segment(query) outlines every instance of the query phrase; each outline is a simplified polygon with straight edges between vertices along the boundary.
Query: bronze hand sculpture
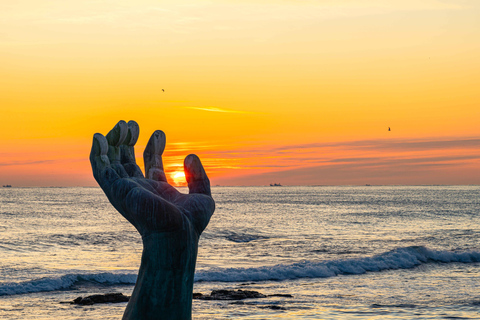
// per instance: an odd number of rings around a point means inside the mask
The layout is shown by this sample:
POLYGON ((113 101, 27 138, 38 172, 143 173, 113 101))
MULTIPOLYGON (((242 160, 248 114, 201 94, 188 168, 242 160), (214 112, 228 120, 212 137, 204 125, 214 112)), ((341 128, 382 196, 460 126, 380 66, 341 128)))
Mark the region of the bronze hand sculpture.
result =
POLYGON ((191 154, 185 158, 184 168, 190 194, 182 194, 167 182, 163 167, 162 156, 165 146, 165 134, 158 130, 153 133, 144 151, 145 177, 135 161, 134 146, 138 138, 139 130, 138 123, 121 121, 105 136, 95 133, 90 158, 94 177, 112 204, 139 232, 143 241, 143 251, 137 281, 131 298, 126 308, 123 319, 137 319, 141 320, 160 319, 191 319, 191 314, 194 273, 200 235, 206 227, 215 209, 215 203, 211 196, 210 183, 198 156, 191 154))

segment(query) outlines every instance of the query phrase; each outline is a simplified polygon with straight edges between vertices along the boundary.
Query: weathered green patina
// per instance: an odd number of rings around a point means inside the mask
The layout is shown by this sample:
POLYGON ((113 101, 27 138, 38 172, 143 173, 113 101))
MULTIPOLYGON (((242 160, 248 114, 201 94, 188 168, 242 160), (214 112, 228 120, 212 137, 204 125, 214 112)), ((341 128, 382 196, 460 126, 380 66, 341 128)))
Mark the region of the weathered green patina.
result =
POLYGON ((215 209, 215 204, 210 192, 210 182, 198 157, 191 154, 185 158, 184 167, 189 189, 189 195, 179 192, 167 182, 163 167, 162 156, 165 146, 165 134, 161 131, 154 131, 144 151, 145 177, 135 161, 134 146, 139 136, 139 127, 135 121, 121 121, 105 136, 98 133, 94 135, 90 159, 94 177, 112 204, 141 234, 143 242, 143 254, 136 284, 122 319, 140 319, 144 320, 157 319, 191 319, 191 315, 194 273, 200 235, 206 227, 215 209))

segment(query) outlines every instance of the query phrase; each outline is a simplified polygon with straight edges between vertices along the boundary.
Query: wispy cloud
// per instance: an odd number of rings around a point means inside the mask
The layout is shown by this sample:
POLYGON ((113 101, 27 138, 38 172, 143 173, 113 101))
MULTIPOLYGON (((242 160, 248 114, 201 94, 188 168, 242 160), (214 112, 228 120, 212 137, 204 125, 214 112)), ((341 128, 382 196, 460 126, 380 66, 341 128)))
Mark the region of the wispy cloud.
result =
POLYGON ((230 113, 247 114, 252 114, 256 112, 243 111, 230 109, 214 107, 185 107, 183 108, 198 110, 210 112, 230 113))
POLYGON ((302 35, 304 30, 310 29, 321 21, 327 21, 352 17, 368 17, 399 12, 418 12, 464 10, 476 5, 472 0, 457 1, 451 0, 398 0, 394 1, 370 0, 340 1, 311 0, 297 1, 292 0, 278 1, 265 0, 257 1, 250 0, 241 2, 228 0, 208 1, 160 1, 154 4, 150 1, 143 0, 135 1, 65 1, 53 0, 51 1, 11 1, 8 5, 0 3, 0 25, 9 32, 1 38, 0 45, 57 43, 61 39, 83 39, 84 34, 89 34, 89 41, 105 41, 109 43, 114 40, 111 36, 113 31, 135 43, 143 43, 145 37, 150 45, 152 37, 163 43, 177 42, 183 45, 185 36, 195 35, 194 39, 206 39, 220 42, 238 39, 238 43, 246 39, 260 41, 284 40, 284 35, 295 36, 302 35), (51 32, 37 32, 46 27, 52 27, 51 32), (295 30, 303 32, 295 34, 295 30), (292 30, 291 25, 297 26, 292 30))
POLYGON ((25 161, 16 161, 4 162, 0 162, 0 166, 14 166, 33 165, 48 163, 51 163, 56 161, 54 160, 29 160, 25 161))
POLYGON ((34 160, 12 161, 8 161, 0 162, 0 167, 15 166, 33 166, 43 164, 65 163, 82 162, 86 161, 86 159, 82 157, 83 158, 76 158, 54 159, 34 160))
POLYGON ((444 183, 448 180, 440 180, 449 176, 450 180, 459 183, 474 183, 475 175, 464 179, 456 178, 455 172, 463 174, 480 164, 480 137, 452 138, 438 139, 413 139, 346 141, 334 142, 295 144, 283 146, 269 146, 268 143, 232 148, 228 148, 206 151, 207 167, 212 169, 216 174, 223 171, 224 178, 218 180, 221 184, 228 183, 226 176, 237 176, 228 180, 235 184, 247 185, 252 177, 251 184, 267 184, 273 181, 297 181, 296 184, 360 184, 368 182, 387 184, 397 183, 401 184, 444 183), (388 176, 394 180, 388 181, 388 176))
POLYGON ((480 161, 480 155, 461 157, 444 157, 420 159, 413 158, 407 159, 367 159, 356 162, 330 162, 320 165, 296 168, 285 168, 281 170, 257 171, 252 170, 232 178, 228 177, 213 179, 213 183, 237 185, 267 185, 273 182, 280 182, 286 185, 362 185, 367 183, 374 185, 400 185, 451 184, 479 184, 480 174, 474 163, 480 161))
POLYGON ((380 140, 370 140, 348 141, 321 143, 313 143, 289 145, 276 147, 270 150, 280 151, 313 149, 326 148, 346 148, 380 150, 407 150, 411 151, 418 150, 434 150, 458 148, 476 148, 480 149, 480 138, 474 137, 476 138, 465 138, 457 139, 453 138, 449 139, 416 139, 388 140, 384 139, 380 140))

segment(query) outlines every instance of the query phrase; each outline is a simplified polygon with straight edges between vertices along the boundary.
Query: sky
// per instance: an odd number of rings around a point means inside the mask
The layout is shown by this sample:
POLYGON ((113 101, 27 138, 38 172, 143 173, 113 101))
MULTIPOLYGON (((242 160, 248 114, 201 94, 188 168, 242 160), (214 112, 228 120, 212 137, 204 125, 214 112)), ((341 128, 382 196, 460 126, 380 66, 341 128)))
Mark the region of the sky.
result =
POLYGON ((140 137, 136 145, 137 161, 143 169, 143 150, 151 134, 159 128, 168 136, 164 160, 167 176, 173 185, 185 183, 179 177, 186 154, 195 153, 200 157, 213 185, 352 185, 378 184, 387 185, 480 184, 480 2, 473 0, 350 0, 160 1, 134 0, 0 0, 0 183, 16 186, 96 186, 88 160, 93 134, 99 132, 105 135, 120 120, 134 120, 140 125, 140 137))

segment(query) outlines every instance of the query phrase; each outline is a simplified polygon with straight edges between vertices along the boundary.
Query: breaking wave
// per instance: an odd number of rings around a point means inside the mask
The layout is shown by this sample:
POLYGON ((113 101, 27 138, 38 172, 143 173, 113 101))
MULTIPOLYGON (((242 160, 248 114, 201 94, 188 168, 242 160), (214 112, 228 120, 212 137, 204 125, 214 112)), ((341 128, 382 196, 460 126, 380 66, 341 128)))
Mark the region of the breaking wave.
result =
MULTIPOLYGON (((195 273, 195 281, 236 282, 252 281, 285 280, 304 278, 325 278, 339 275, 362 274, 369 272, 379 272, 385 270, 406 269, 415 267, 425 263, 450 263, 454 262, 465 263, 480 262, 480 252, 471 251, 467 252, 456 252, 431 250, 422 246, 413 246, 409 247, 399 248, 375 256, 353 259, 318 261, 305 261, 300 263, 286 264, 264 267, 238 268, 218 268, 195 273)), ((122 284, 135 285, 137 275, 133 273, 106 273, 93 274, 69 274, 59 277, 48 277, 29 281, 0 284, 0 296, 70 289, 79 283, 86 282, 96 283, 104 285, 117 285, 122 284)))
POLYGON ((413 246, 409 247, 399 248, 375 256, 353 259, 320 261, 320 262, 307 261, 286 265, 281 264, 267 267, 237 268, 230 268, 218 269, 202 272, 197 272, 195 276, 195 281, 208 281, 231 282, 276 280, 286 280, 304 278, 322 278, 331 277, 339 275, 358 274, 363 274, 367 272, 379 272, 385 270, 406 269, 413 268, 419 265, 430 262, 437 263, 449 263, 454 262, 467 263, 480 262, 480 252, 461 252, 441 251, 431 250, 422 246, 413 246))
POLYGON ((6 283, 0 284, 0 296, 5 295, 10 295, 31 293, 40 292, 63 290, 71 288, 77 284, 84 282, 96 283, 106 285, 131 284, 135 284, 137 276, 136 274, 99 273, 97 274, 69 274, 58 277, 47 277, 39 279, 15 283, 6 283))

